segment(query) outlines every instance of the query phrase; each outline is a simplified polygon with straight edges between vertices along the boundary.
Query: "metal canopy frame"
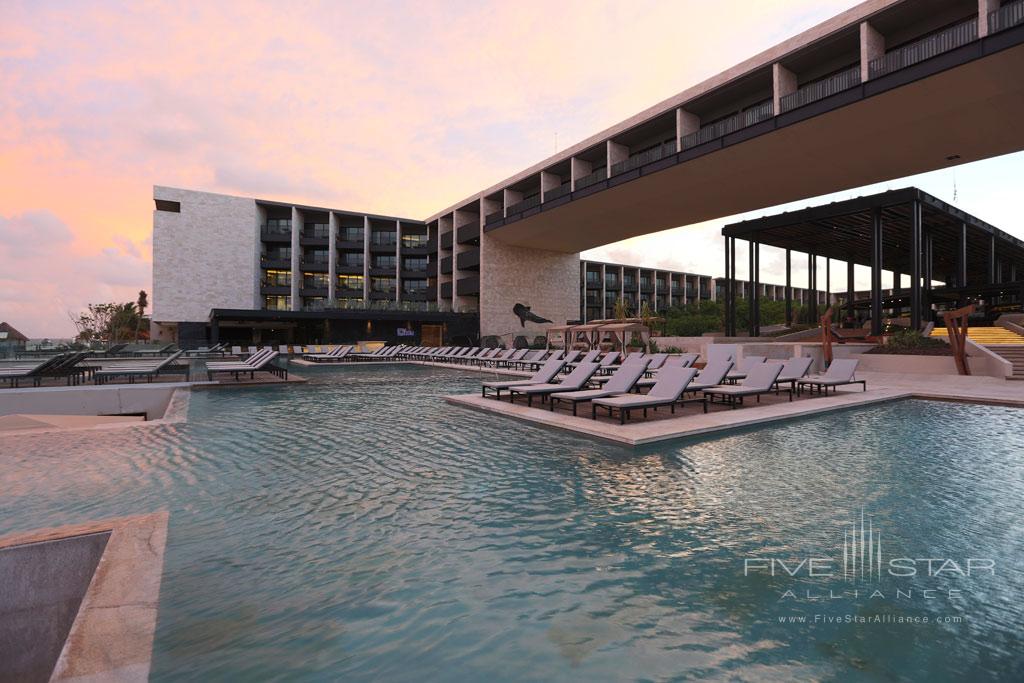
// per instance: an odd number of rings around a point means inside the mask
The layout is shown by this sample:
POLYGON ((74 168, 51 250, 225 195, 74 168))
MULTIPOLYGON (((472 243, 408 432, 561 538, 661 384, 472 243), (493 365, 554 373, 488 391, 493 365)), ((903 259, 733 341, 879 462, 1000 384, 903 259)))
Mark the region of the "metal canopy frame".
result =
MULTIPOLYGON (((894 290, 901 290, 904 276, 910 280, 907 290, 912 328, 919 330, 935 299, 965 303, 970 296, 1004 284, 1024 302, 1024 280, 1017 280, 1024 272, 1024 241, 917 188, 910 187, 735 223, 722 228, 726 250, 726 335, 736 335, 736 239, 746 240, 750 247, 748 252, 750 292, 755 293, 759 290, 760 244, 776 247, 786 251, 786 320, 792 322, 792 295, 791 272, 792 252, 808 253, 811 321, 817 318, 817 277, 820 257, 825 259, 826 289, 832 260, 847 263, 847 305, 852 313, 854 265, 871 267, 871 334, 882 334, 882 269, 894 272, 894 290)), ((749 335, 760 335, 760 308, 755 295, 750 304, 749 335)))

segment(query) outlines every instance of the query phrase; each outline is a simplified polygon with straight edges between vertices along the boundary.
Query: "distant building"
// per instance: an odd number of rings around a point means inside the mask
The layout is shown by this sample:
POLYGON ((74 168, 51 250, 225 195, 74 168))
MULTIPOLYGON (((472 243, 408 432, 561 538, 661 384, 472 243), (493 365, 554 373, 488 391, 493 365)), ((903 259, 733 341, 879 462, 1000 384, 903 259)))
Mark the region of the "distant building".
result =
POLYGON ((9 357, 19 352, 24 351, 28 338, 23 334, 14 328, 7 322, 0 322, 0 357, 9 357))

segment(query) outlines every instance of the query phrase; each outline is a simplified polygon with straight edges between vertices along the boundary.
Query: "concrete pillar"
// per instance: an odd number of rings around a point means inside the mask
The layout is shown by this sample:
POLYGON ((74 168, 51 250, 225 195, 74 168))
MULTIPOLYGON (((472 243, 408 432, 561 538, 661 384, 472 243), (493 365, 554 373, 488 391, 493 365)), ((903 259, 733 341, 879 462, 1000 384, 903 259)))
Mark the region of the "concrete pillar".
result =
POLYGON ((601 286, 601 319, 607 319, 606 292, 606 265, 602 263, 600 268, 601 286))
POLYGON ((997 280, 997 263, 996 238, 994 234, 990 236, 989 243, 988 272, 988 284, 995 284, 997 280))
POLYGON ((781 98, 797 91, 797 76, 793 72, 786 68, 781 63, 777 62, 773 64, 773 97, 774 113, 777 115, 782 112, 781 103, 781 98))
POLYGON ((607 140, 607 174, 610 178, 612 174, 612 165, 618 163, 628 160, 629 156, 629 148, 624 145, 607 140))
POLYGON ((920 202, 915 200, 912 204, 911 215, 910 255, 911 261, 911 298, 910 302, 911 328, 915 330, 920 329, 921 321, 921 285, 922 271, 921 267, 922 257, 922 243, 921 210, 920 202))
POLYGON ((988 15, 1000 8, 1000 0, 978 0, 978 37, 981 38, 988 35, 988 15))
POLYGON ((786 248, 785 253, 785 322, 787 326, 792 326, 792 293, 791 270, 791 250, 786 248))
POLYGON ((369 272, 371 260, 370 253, 370 235, 371 231, 370 220, 368 216, 364 216, 364 248, 363 271, 363 278, 364 282, 363 289, 363 301, 368 304, 369 300, 370 282, 370 277, 369 272))
POLYGON ((541 193, 541 201, 545 201, 545 194, 550 190, 556 189, 561 186, 561 178, 557 175, 543 170, 540 175, 541 193))
POLYGON ((523 193, 506 188, 503 191, 503 202, 504 214, 507 218, 508 212, 508 207, 523 200, 523 193))
POLYGON ((297 311, 301 309, 299 292, 301 279, 302 275, 301 270, 301 257, 300 236, 302 228, 302 213, 296 208, 292 206, 291 213, 291 226, 292 230, 291 237, 291 268, 292 272, 291 287, 291 311, 297 311))
POLYGON ((957 253, 957 287, 962 288, 967 287, 967 223, 962 223, 959 237, 959 241, 957 253))
POLYGON ((571 190, 575 192, 576 188, 575 182, 579 178, 588 175, 593 171, 592 163, 588 161, 583 160, 573 156, 570 161, 571 185, 571 190))
POLYGON ((869 78, 869 65, 871 61, 885 55, 885 40, 883 35, 878 31, 868 22, 865 21, 860 23, 860 49, 861 81, 866 82, 869 78))
POLYGON ((700 117, 680 107, 676 109, 676 148, 677 152, 682 151, 682 138, 688 135, 698 132, 700 128, 700 117))
POLYGON ((882 302, 881 279, 883 260, 883 221, 880 207, 875 207, 872 211, 872 249, 871 282, 872 320, 871 333, 876 336, 882 334, 882 302))
POLYGON ((328 303, 332 305, 336 298, 337 268, 337 249, 336 244, 337 240, 338 224, 337 215, 333 212, 329 212, 328 217, 329 239, 328 250, 329 261, 328 274, 328 303))
POLYGON ((395 222, 396 235, 395 254, 396 258, 395 273, 395 280, 396 284, 395 295, 395 302, 401 302, 402 298, 401 265, 401 241, 402 237, 401 228, 401 222, 397 219, 395 222))
POLYGON ((853 317, 854 313, 854 308, 853 304, 855 287, 854 284, 854 261, 847 261, 847 280, 846 284, 847 288, 847 313, 848 317, 853 317))

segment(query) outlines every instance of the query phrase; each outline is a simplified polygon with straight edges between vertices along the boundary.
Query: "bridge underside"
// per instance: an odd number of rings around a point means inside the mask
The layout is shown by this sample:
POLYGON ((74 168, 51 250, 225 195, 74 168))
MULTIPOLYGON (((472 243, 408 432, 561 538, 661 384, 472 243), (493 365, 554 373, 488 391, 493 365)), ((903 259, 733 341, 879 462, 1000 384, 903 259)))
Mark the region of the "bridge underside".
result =
POLYGON ((786 126, 787 114, 745 133, 754 136, 706 153, 695 147, 694 158, 616 185, 616 177, 603 190, 504 224, 486 228, 488 237, 510 245, 572 253, 635 236, 735 214, 1024 150, 1024 45, 1020 45, 963 63, 871 96, 870 81, 851 102, 786 126))

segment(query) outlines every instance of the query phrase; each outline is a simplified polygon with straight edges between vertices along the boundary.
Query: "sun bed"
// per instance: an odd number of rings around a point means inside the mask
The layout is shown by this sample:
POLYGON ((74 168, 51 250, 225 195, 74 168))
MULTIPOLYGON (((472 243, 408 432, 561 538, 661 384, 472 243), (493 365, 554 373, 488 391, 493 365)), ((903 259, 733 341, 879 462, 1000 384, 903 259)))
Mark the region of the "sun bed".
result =
POLYGON ((309 354, 302 357, 305 359, 317 363, 333 363, 346 362, 353 347, 350 345, 343 345, 335 348, 326 354, 309 354))
POLYGON ((601 398, 605 398, 629 393, 634 387, 646 369, 643 363, 632 363, 619 368, 600 389, 594 389, 551 393, 550 397, 549 408, 553 412, 556 402, 567 401, 571 403, 573 416, 577 416, 577 407, 579 403, 601 398))
POLYGON ((607 409, 609 417, 614 416, 614 411, 618 410, 621 424, 628 420, 632 411, 642 409, 645 419, 649 408, 656 410, 660 407, 668 406, 674 415, 676 403, 699 402, 703 404, 704 412, 708 412, 706 398, 682 398, 687 386, 691 382, 697 371, 692 368, 667 368, 660 372, 657 382, 646 395, 624 395, 592 400, 592 419, 596 420, 599 406, 607 409))
POLYGON ((543 365, 532 377, 516 380, 496 381, 482 382, 482 397, 486 397, 489 389, 494 393, 496 398, 500 398, 502 390, 506 390, 516 386, 522 386, 546 383, 551 381, 561 370, 563 363, 557 359, 552 359, 543 365))
POLYGON ((811 377, 797 381, 797 390, 799 394, 806 386, 811 394, 816 389, 820 394, 823 390, 826 394, 830 386, 836 392, 836 387, 851 384, 861 384, 866 392, 866 381, 855 379, 855 372, 859 361, 855 359, 834 359, 823 375, 811 377))
POLYGON ((658 370, 651 372, 649 364, 644 374, 648 375, 637 382, 637 388, 652 387, 657 381, 658 373, 662 370, 669 368, 682 368, 689 367, 693 362, 687 363, 687 358, 680 356, 669 356, 658 370))
POLYGON ((499 349, 497 353, 485 360, 482 364, 489 367, 493 367, 504 361, 505 361, 513 357, 517 350, 509 348, 511 349, 499 349))
POLYGON ((554 392, 579 390, 584 387, 597 370, 597 362, 587 364, 579 364, 572 372, 567 375, 558 383, 544 383, 510 387, 510 402, 514 402, 516 395, 521 394, 527 396, 527 405, 532 407, 532 400, 534 396, 544 397, 554 392))
POLYGON ((655 371, 661 368, 667 361, 670 355, 666 353, 655 353, 648 356, 649 362, 647 368, 648 372, 655 371))
POLYGON ((699 357, 699 353, 685 353, 676 357, 680 359, 680 363, 679 367, 692 367, 699 357))
MULTIPOLYGON (((543 363, 544 358, 548 352, 542 348, 538 350, 529 350, 528 353, 514 363, 515 368, 521 370, 528 364, 535 366, 543 363)), ((547 359, 548 360, 556 359, 556 355, 552 355, 552 357, 547 359)))
POLYGON ((691 382, 687 389, 688 392, 696 392, 723 384, 725 378, 732 366, 732 361, 726 360, 709 361, 696 377, 691 382))
MULTIPOLYGON (((638 354, 634 353, 627 356, 619 366, 605 366, 600 369, 604 372, 612 373, 625 366, 637 364, 642 365, 646 369, 648 366, 648 359, 642 354, 638 354)), ((610 374, 593 377, 592 383, 602 383, 610 380, 610 374)))
POLYGON ((737 353, 737 345, 733 344, 715 344, 713 343, 708 345, 706 349, 707 355, 707 362, 710 363, 716 361, 729 361, 735 364, 737 353))
POLYGON ((814 359, 810 357, 794 357, 784 362, 782 371, 776 381, 776 386, 786 383, 790 384, 791 389, 795 389, 797 381, 805 377, 814 359))
POLYGON ((513 349, 511 354, 508 357, 493 361, 494 366, 499 367, 509 367, 513 364, 523 359, 530 351, 530 350, 526 348, 520 349, 513 349))
POLYGON ((183 351, 178 351, 157 362, 139 364, 133 367, 127 366, 103 367, 93 372, 94 384, 103 384, 116 377, 127 377, 130 383, 134 383, 136 378, 145 377, 148 382, 152 382, 154 378, 174 363, 177 359, 183 355, 183 351))
POLYGON ((753 355, 746 356, 738 362, 736 370, 728 374, 726 379, 729 381, 736 381, 744 379, 750 371, 757 366, 766 362, 767 358, 764 356, 753 355))
POLYGON ((139 349, 132 352, 133 355, 138 356, 156 356, 174 353, 175 345, 173 342, 158 349, 139 349))
POLYGON ((587 352, 582 358, 577 361, 566 362, 567 366, 575 367, 576 364, 586 362, 586 363, 595 362, 599 362, 600 350, 598 349, 594 349, 587 352))
POLYGON ((266 371, 283 379, 287 379, 288 373, 287 368, 282 368, 272 364, 279 354, 279 352, 267 349, 267 353, 261 352, 256 361, 248 361, 240 365, 244 367, 227 367, 235 364, 213 364, 207 366, 208 378, 212 381, 215 373, 232 373, 237 381, 241 374, 250 373, 250 378, 254 378, 256 371, 266 371))
POLYGON ((64 361, 68 356, 73 354, 62 353, 44 360, 32 365, 18 368, 6 368, 0 371, 0 381, 7 381, 12 387, 17 388, 22 380, 31 379, 34 386, 39 386, 46 370, 55 367, 64 361))
MULTIPOLYGON (((781 372, 783 365, 777 362, 767 362, 756 365, 738 385, 722 385, 708 388, 703 390, 704 395, 712 401, 717 397, 734 409, 743 403, 744 398, 754 396, 759 403, 761 394, 776 393, 775 383, 781 372)), ((793 398, 793 389, 787 388, 790 402, 793 398)))

